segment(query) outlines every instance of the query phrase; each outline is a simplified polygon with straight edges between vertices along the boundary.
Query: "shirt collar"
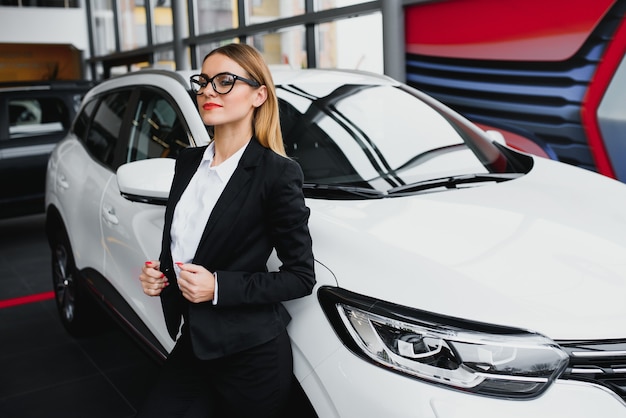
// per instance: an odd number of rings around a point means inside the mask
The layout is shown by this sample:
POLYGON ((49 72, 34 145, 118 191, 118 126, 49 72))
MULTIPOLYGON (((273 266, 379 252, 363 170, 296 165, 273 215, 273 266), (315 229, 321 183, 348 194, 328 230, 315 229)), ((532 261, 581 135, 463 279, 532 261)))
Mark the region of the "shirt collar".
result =
POLYGON ((217 166, 211 167, 215 152, 215 147, 214 142, 210 143, 203 154, 202 163, 207 164, 210 170, 215 172, 223 182, 227 182, 235 171, 242 156, 249 142, 249 141, 226 160, 217 166))

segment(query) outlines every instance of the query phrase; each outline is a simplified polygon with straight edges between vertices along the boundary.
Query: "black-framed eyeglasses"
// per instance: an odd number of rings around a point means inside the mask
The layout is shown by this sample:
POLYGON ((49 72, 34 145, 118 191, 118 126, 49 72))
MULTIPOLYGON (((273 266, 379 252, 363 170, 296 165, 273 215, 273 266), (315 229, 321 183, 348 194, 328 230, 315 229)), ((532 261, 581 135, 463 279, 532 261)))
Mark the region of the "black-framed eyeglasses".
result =
POLYGON ((190 80, 191 89, 198 95, 203 94, 205 89, 210 83, 216 93, 221 94, 227 94, 232 90, 237 80, 243 81, 249 85, 256 88, 260 87, 260 83, 254 80, 246 78, 228 72, 224 72, 218 74, 211 78, 204 74, 191 75, 190 80))

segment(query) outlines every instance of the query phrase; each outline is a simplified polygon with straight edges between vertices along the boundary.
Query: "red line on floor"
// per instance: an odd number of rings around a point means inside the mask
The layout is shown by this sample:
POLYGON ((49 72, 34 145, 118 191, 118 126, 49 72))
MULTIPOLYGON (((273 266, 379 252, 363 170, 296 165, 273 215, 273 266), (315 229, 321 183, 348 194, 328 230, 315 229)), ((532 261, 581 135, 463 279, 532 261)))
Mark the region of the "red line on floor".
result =
POLYGON ((54 291, 45 292, 31 295, 30 295, 9 299, 4 300, 0 300, 0 309, 15 306, 47 300, 52 299, 55 297, 54 291))

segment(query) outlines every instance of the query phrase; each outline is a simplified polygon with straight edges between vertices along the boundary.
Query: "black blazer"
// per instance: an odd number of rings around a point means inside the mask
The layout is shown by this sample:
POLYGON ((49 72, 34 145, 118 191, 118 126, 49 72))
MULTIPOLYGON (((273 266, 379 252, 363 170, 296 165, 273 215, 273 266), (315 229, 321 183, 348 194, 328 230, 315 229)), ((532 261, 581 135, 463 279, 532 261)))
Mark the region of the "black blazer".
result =
POLYGON ((216 204, 206 225, 193 260, 218 276, 218 302, 191 303, 182 297, 175 278, 172 259, 170 230, 175 206, 199 165, 206 147, 190 148, 181 151, 177 159, 175 173, 166 210, 161 255, 161 269, 168 277, 170 284, 160 295, 169 335, 175 340, 183 316, 188 328, 196 357, 203 359, 219 358, 267 342, 282 332, 291 318, 280 302, 310 294, 315 284, 313 252, 308 226, 309 210, 306 206, 302 191, 303 175, 299 164, 262 146, 253 138, 244 152, 237 167, 216 204), (274 247, 282 263, 278 272, 268 272, 266 263, 274 247))

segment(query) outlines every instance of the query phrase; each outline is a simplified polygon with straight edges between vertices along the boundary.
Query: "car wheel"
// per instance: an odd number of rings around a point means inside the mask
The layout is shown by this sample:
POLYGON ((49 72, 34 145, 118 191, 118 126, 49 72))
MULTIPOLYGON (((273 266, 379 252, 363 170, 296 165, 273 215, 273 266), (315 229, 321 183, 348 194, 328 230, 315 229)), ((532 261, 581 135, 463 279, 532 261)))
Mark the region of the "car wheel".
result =
POLYGON ((52 254, 52 276, 57 309, 63 325, 69 333, 75 336, 81 336, 86 334, 89 330, 90 320, 93 316, 93 307, 89 306, 88 294, 82 289, 79 282, 79 276, 75 266, 72 252, 69 241, 63 233, 57 232, 51 248, 52 254))

